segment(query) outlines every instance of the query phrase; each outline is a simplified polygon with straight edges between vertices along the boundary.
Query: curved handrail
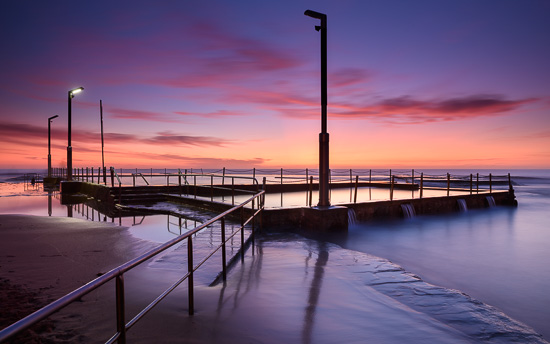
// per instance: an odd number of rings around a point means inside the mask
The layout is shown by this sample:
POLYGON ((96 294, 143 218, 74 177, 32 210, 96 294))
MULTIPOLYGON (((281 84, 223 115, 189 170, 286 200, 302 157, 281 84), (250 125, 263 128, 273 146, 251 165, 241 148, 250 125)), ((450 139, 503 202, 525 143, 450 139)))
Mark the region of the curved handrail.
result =
MULTIPOLYGON (((124 291, 119 290, 123 284, 122 280, 123 274, 169 248, 186 239, 190 241, 187 249, 192 249, 191 239, 193 235, 217 221, 222 221, 222 243, 217 247, 202 261, 195 267, 189 266, 189 271, 130 321, 126 323, 117 316, 117 333, 106 342, 109 343, 118 340, 124 342, 126 330, 130 328, 167 295, 186 279, 190 278, 195 270, 199 268, 205 261, 221 248, 225 251, 225 243, 240 231, 236 231, 225 240, 225 217, 252 202, 252 214, 246 221, 242 221, 240 228, 241 234, 246 225, 262 212, 264 203, 263 197, 266 191, 262 190, 250 198, 226 211, 214 217, 193 229, 117 267, 40 309, 0 331, 0 342, 4 341, 58 311, 110 281, 116 278, 117 282, 117 313, 124 314, 124 291), (258 209, 254 211, 256 197, 258 209)), ((193 311, 192 291, 190 287, 190 315, 193 311)), ((189 257, 192 262, 192 250, 189 257)), ((225 264, 223 270, 225 274, 225 264)))

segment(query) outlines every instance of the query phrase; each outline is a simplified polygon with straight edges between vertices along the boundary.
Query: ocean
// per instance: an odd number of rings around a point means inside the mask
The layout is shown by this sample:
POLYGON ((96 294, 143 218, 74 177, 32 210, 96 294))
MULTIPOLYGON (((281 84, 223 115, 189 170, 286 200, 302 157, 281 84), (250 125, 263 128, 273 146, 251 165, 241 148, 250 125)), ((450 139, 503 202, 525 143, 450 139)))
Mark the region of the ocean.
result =
MULTIPOLYGON (((464 293, 482 302, 495 307, 511 317, 528 325, 548 340, 550 336, 550 263, 550 227, 547 222, 550 211, 550 170, 512 170, 508 171, 491 171, 498 176, 511 172, 519 207, 499 207, 435 216, 419 216, 408 219, 351 224, 347 238, 333 242, 345 249, 385 258, 420 277, 426 282, 464 293)), ((27 214, 47 216, 67 216, 67 208, 59 204, 55 194, 48 195, 40 186, 26 183, 20 177, 22 173, 44 173, 36 170, 14 171, 0 170, 0 214, 27 214)), ((166 218, 141 219, 142 228, 162 227, 162 237, 148 240, 166 240, 166 218)), ((458 175, 469 175, 469 170, 424 170, 425 173, 437 174, 449 172, 458 175)), ((75 211, 75 216, 92 219, 83 209, 81 213, 75 211)), ((125 219, 120 225, 132 226, 136 220, 125 219)), ((134 230, 135 235, 139 237, 139 230, 134 230)), ((99 220, 99 214, 93 218, 99 220)))

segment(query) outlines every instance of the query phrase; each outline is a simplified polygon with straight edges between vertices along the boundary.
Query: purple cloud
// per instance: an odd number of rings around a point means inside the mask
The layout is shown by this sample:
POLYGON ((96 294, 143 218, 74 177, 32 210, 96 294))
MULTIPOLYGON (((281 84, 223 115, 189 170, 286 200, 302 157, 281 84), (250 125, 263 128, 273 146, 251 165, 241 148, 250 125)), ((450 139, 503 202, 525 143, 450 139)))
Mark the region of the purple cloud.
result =
POLYGON ((231 142, 231 141, 213 137, 198 136, 178 135, 168 132, 160 132, 157 136, 143 140, 149 143, 155 144, 168 145, 181 145, 204 146, 223 146, 231 142))

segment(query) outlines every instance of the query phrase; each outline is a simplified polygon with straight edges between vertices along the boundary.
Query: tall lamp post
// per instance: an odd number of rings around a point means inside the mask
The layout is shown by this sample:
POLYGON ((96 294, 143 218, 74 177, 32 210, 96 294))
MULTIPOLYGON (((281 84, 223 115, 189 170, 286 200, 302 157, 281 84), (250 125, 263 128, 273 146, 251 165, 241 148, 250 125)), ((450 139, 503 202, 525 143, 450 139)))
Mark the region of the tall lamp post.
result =
POLYGON ((74 96, 74 94, 78 93, 84 90, 84 88, 83 87, 79 87, 68 91, 68 135, 67 158, 67 180, 70 181, 72 180, 72 156, 71 135, 71 105, 72 99, 74 96))
POLYGON ((327 131, 327 16, 324 14, 310 10, 307 10, 303 13, 307 16, 320 20, 321 25, 315 26, 316 30, 321 32, 321 113, 321 132, 319 135, 319 201, 318 206, 330 206, 329 193, 329 135, 327 131))
POLYGON ((54 116, 48 118, 48 178, 51 178, 51 124, 52 120, 58 117, 58 115, 54 115, 54 116))

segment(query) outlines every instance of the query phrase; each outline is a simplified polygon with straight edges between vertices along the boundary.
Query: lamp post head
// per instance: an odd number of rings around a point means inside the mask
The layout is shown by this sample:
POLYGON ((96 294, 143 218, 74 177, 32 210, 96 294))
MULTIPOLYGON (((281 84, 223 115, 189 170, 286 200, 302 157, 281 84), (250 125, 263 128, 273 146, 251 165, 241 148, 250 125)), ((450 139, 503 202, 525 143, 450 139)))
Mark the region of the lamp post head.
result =
POLYGON ((326 29, 326 24, 327 18, 326 14, 325 14, 310 10, 307 10, 303 13, 307 16, 317 19, 321 20, 321 25, 317 26, 315 26, 316 31, 320 31, 322 29, 326 29))
POLYGON ((78 93, 84 90, 84 88, 82 87, 77 88, 73 89, 68 92, 70 98, 73 98, 74 96, 74 94, 78 93))
POLYGON ((48 118, 49 121, 51 121, 56 118, 60 116, 56 115, 55 115, 53 116, 48 118))
POLYGON ((303 13, 307 16, 309 16, 313 18, 320 19, 326 18, 326 14, 325 14, 310 10, 307 10, 303 13))

